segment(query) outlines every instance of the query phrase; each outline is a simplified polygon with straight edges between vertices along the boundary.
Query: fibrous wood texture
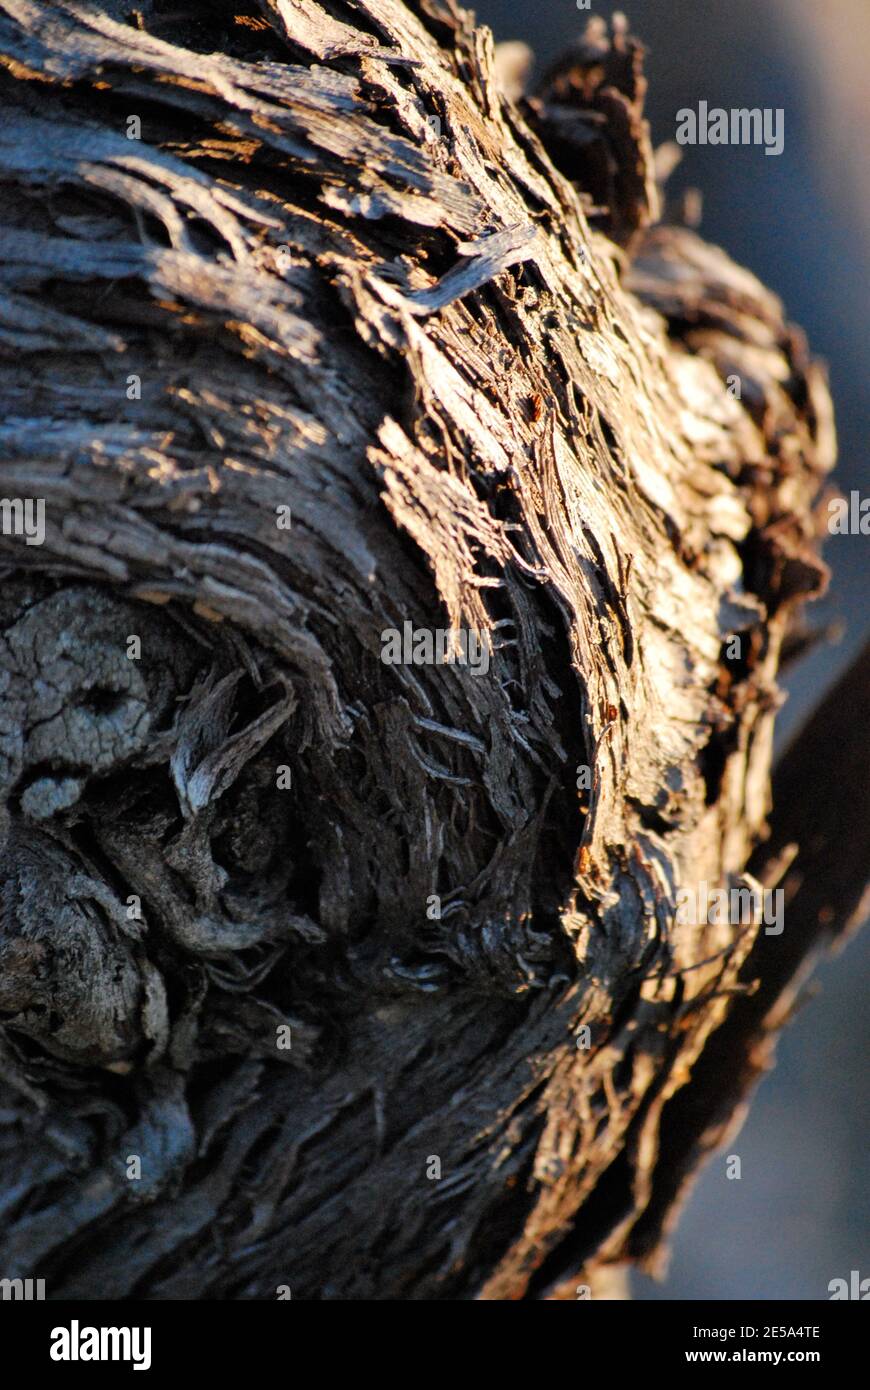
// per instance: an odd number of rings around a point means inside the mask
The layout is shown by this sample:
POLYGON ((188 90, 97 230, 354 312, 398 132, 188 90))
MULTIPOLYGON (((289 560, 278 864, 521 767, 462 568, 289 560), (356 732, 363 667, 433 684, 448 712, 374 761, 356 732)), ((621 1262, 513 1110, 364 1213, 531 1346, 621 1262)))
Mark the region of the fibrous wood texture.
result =
MULTIPOLYGON (((697 1077, 738 999, 757 988, 754 952, 778 950, 758 925, 679 925, 675 894, 685 884, 739 886, 766 821, 779 650, 798 604, 824 584, 811 508, 835 449, 825 380, 771 293, 687 228, 660 223, 639 46, 623 25, 593 24, 569 59, 523 96, 515 58, 449 2, 270 0, 255 6, 0 2, 0 443, 4 497, 45 499, 45 544, 0 535, 0 750, 3 1273, 46 1277, 50 1296, 172 1297, 357 1299, 551 1298, 605 1266, 654 1259, 677 1194, 722 1115, 697 1077), (482 632, 486 665, 385 665, 381 634, 404 626, 482 632)), ((734 1041, 735 1107, 749 1082, 754 1019, 734 1041)))

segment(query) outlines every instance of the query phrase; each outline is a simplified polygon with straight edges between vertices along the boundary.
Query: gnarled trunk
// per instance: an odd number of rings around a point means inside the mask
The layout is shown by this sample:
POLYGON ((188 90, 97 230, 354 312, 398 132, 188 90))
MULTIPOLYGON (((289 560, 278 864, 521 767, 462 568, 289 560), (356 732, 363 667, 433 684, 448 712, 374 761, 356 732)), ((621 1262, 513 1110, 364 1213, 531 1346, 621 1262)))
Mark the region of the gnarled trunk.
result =
MULTIPOLYGON (((834 449, 825 381, 772 294, 686 227, 660 222, 638 47, 623 27, 594 24, 571 57, 524 97, 515 58, 449 2, 266 0, 257 8, 96 4, 0 2, 3 495, 45 502, 41 545, 4 524, 0 602, 0 898, 3 1274, 45 1277, 50 1296, 232 1298, 465 1298, 561 1297, 630 1259, 652 1261, 682 1185, 752 1082, 758 1043, 814 941, 818 917, 796 947, 761 923, 682 921, 680 888, 753 888, 746 867, 766 823, 777 667, 796 609, 824 583, 811 510, 834 449), (424 634, 452 631, 451 661, 406 661, 437 652, 424 634)), ((838 929, 861 888, 852 882, 823 926, 838 929)))

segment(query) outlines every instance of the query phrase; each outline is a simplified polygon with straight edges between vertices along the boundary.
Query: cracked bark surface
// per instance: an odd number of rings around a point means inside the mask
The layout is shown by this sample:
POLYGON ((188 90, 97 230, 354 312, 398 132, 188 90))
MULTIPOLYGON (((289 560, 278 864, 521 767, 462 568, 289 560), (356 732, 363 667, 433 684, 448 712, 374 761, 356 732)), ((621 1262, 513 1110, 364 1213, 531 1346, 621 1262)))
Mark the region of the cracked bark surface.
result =
MULTIPOLYGON (((662 221, 643 104, 642 50, 623 24, 593 22, 577 49, 526 97, 515 60, 450 2, 265 0, 258 6, 68 3, 0 2, 0 448, 3 496, 45 498, 45 544, 0 534, 0 1005, 2 1272, 46 1278, 49 1297, 270 1299, 282 1283, 306 1299, 555 1299, 629 1260, 654 1264, 680 1192, 721 1121, 721 1036, 731 1023, 728 1116, 751 1086, 758 1019, 740 1019, 737 1003, 771 979, 766 1018, 793 979, 763 928, 679 924, 674 905, 681 885, 740 886, 766 829, 780 653, 802 603, 825 585, 813 508, 836 451, 826 379, 773 294, 688 228, 662 221), (380 635, 404 625, 481 631, 489 667, 384 665, 380 635)), ((830 884, 823 930, 834 936, 861 896, 854 872, 845 898, 830 884)), ((793 967, 815 947, 817 908, 793 967)))

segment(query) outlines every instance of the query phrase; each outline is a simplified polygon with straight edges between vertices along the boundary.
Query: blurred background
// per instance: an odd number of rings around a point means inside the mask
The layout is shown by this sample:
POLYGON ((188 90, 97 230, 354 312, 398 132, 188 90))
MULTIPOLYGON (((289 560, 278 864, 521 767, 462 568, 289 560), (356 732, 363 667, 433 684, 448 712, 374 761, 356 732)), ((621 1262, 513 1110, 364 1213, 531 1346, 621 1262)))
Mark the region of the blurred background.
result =
MULTIPOLYGON (((521 39, 535 51, 537 75, 582 31, 590 13, 626 12, 635 33, 647 44, 648 110, 654 145, 674 140, 677 110, 706 100, 710 106, 784 108, 784 153, 768 157, 761 146, 689 146, 667 186, 670 195, 695 186, 704 194, 700 234, 723 247, 783 298, 789 316, 806 330, 813 353, 828 362, 837 416, 841 459, 834 479, 842 491, 870 495, 864 452, 868 431, 868 285, 870 281, 870 85, 865 74, 870 50, 870 5, 864 0, 639 0, 617 5, 593 1, 591 11, 578 10, 574 0, 541 0, 522 8, 509 0, 479 0, 473 9, 499 41, 521 39)), ((867 1151, 870 1088, 865 1081, 869 1026, 865 983, 870 956, 870 928, 814 975, 812 998, 780 1041, 777 1067, 762 1083, 742 1130, 706 1168, 684 1212, 672 1245, 670 1275, 662 1285, 636 1276, 632 1295, 642 1299, 828 1299, 828 1282, 855 1269, 870 1277, 870 1188, 867 1151), (726 1178, 726 1153, 741 1156, 741 1180, 726 1178)), ((870 635, 867 584, 870 536, 831 536, 824 553, 835 574, 829 595, 806 611, 811 623, 842 623, 842 637, 815 650, 784 681, 790 697, 778 720, 780 748, 870 635)), ((870 814, 867 800, 855 815, 870 814)))

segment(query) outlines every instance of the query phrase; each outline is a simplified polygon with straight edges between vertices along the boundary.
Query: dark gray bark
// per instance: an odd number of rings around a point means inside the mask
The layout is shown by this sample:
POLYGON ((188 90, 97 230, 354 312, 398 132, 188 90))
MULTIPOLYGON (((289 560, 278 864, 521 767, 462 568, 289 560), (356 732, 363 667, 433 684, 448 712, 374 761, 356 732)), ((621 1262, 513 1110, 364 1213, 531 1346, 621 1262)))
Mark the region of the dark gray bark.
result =
POLYGON ((45 544, 0 535, 0 789, 3 1274, 46 1277, 51 1296, 270 1298, 285 1284, 296 1298, 535 1298, 654 1251, 717 1102, 695 1079, 752 975, 760 928, 679 925, 674 908, 681 884, 740 885, 769 812, 770 745, 780 651, 800 603, 824 584, 812 508, 835 451, 825 379, 773 296, 716 248, 658 216, 637 44, 600 24, 528 100, 488 34, 449 3, 273 1, 234 19, 232 8, 2 1, 0 23, 3 496, 46 499, 45 544), (381 634, 404 624, 484 633, 488 666, 384 664, 381 634), (682 1096, 699 1112, 671 1126, 682 1096))

